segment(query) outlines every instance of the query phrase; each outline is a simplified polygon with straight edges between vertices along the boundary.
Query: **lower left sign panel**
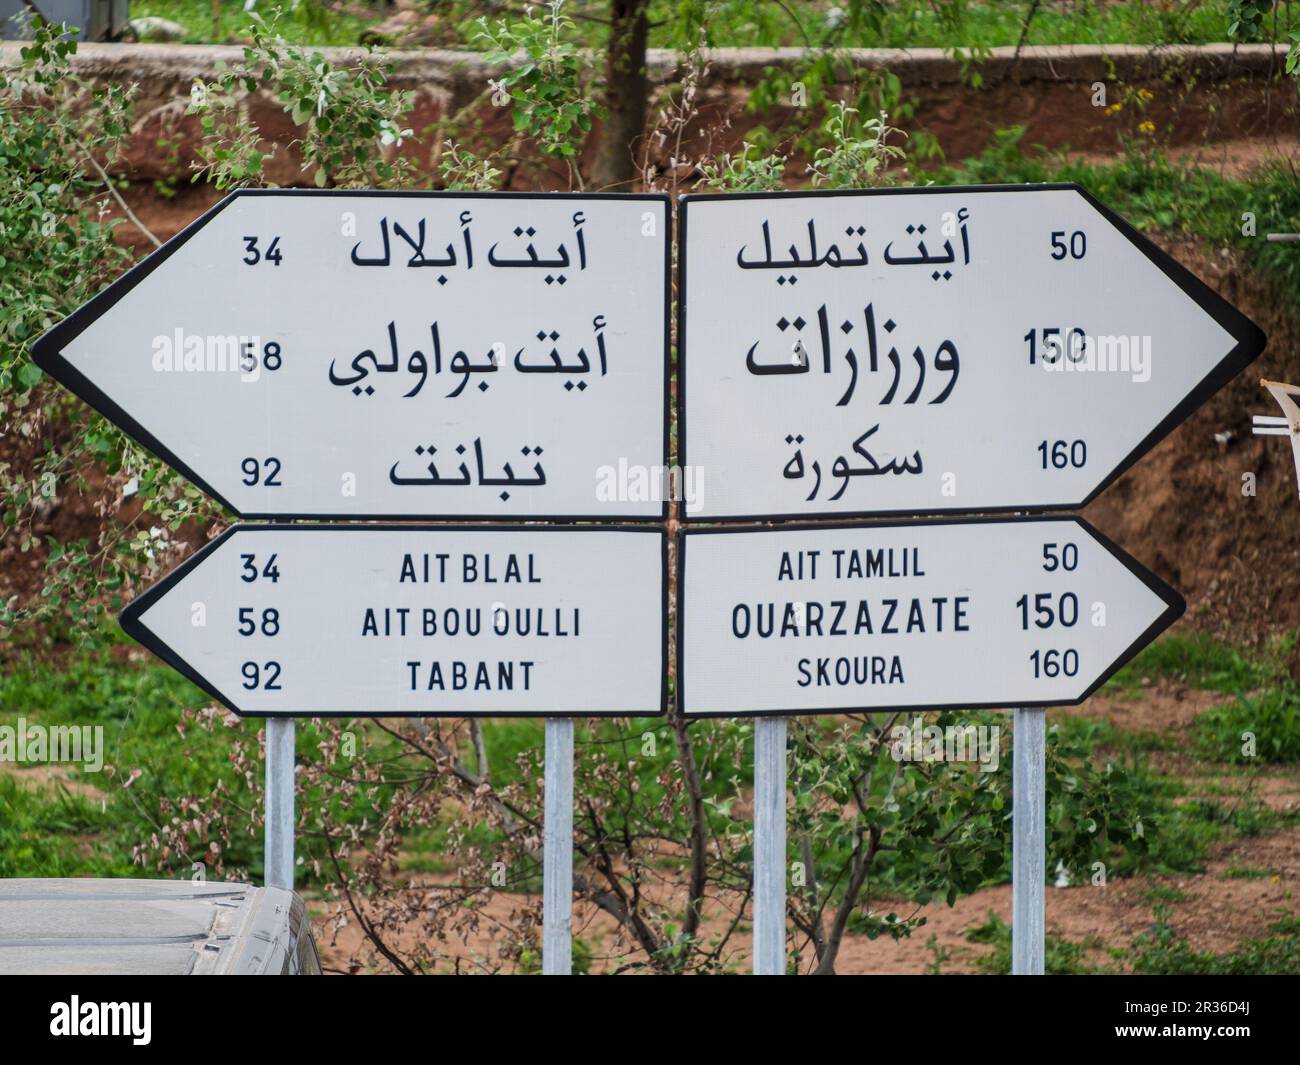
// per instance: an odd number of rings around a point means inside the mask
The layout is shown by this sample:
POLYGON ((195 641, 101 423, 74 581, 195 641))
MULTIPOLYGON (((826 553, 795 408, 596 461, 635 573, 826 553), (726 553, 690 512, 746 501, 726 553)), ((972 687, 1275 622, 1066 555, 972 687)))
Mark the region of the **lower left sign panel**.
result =
POLYGON ((236 525, 191 558, 122 612, 124 631, 235 711, 256 716, 644 716, 666 711, 666 541, 662 531, 647 528, 236 525))

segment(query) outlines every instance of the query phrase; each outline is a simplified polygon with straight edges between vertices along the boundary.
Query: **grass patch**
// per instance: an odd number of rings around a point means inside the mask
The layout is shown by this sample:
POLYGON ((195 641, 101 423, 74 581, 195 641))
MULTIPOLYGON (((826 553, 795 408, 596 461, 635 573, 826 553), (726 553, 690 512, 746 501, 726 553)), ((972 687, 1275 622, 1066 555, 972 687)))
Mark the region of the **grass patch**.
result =
MULTIPOLYGON (((963 5, 937 5, 928 0, 892 0, 887 4, 862 6, 862 18, 843 15, 851 7, 840 0, 806 0, 798 5, 757 4, 750 0, 722 0, 714 5, 708 25, 710 46, 767 46, 922 47, 981 49, 1016 45, 1022 37, 1025 5, 998 0, 971 0, 963 5)), ((1230 0, 1205 0, 1201 3, 1153 5, 1145 0, 1114 0, 1105 4, 1044 5, 1036 12, 1025 39, 1027 44, 1181 44, 1225 41, 1230 20, 1230 0)), ((131 17, 162 16, 185 26, 189 42, 219 42, 230 38, 244 24, 243 3, 213 3, 209 0, 139 0, 131 6, 131 17)), ((309 0, 291 0, 280 5, 287 12, 285 37, 299 44, 357 44, 360 30, 388 15, 379 7, 369 19, 350 13, 364 8, 358 1, 345 14, 309 0)), ((654 0, 650 13, 652 48, 680 46, 681 23, 675 0, 654 0)), ((437 4, 436 9, 445 16, 448 43, 475 46, 467 31, 456 32, 458 15, 480 13, 473 5, 437 4)), ((576 31, 582 47, 602 47, 609 32, 602 21, 579 20, 576 31)), ((1286 14, 1277 23, 1277 40, 1286 41, 1286 14)), ((276 4, 261 0, 256 9, 268 17, 276 4)), ((592 10, 591 5, 566 4, 569 14, 592 10)), ((1271 20, 1262 28, 1266 37, 1274 34, 1271 20)))
MULTIPOLYGON (((1087 952, 1103 948, 1101 941, 1093 935, 1082 941, 1072 941, 1049 933, 1045 937, 1044 971, 1046 975, 1062 975, 1099 974, 1108 971, 1105 967, 1093 965, 1085 961, 1087 952)), ((968 942, 981 945, 991 945, 993 950, 981 957, 977 964, 980 971, 988 974, 1006 975, 1011 973, 1011 926, 991 910, 984 924, 968 929, 964 936, 968 942)))
MULTIPOLYGON (((1137 937, 1128 951, 1108 951, 1116 959, 1127 962, 1135 973, 1146 975, 1300 975, 1300 919, 1286 916, 1270 925, 1266 937, 1244 941, 1232 951, 1220 954, 1194 951, 1169 924, 1170 907, 1159 904, 1155 910, 1156 921, 1153 930, 1137 937)), ((1050 975, 1106 974, 1116 971, 1109 966, 1092 964, 1086 961, 1089 952, 1106 948, 1096 935, 1077 942, 1049 934, 1045 938, 1045 974, 1050 975)), ((965 932, 968 942, 993 946, 993 950, 980 959, 977 966, 983 973, 1009 974, 1011 966, 1011 927, 991 911, 986 922, 965 932)))
POLYGON ((1275 875, 1271 870, 1252 867, 1230 867, 1224 871, 1222 875, 1223 879, 1256 880, 1267 879, 1275 875))
MULTIPOLYGON (((95 789, 99 799, 49 788, 16 790, 7 783, 2 800, 10 809, 0 815, 0 851, 4 851, 4 875, 190 876, 193 861, 215 865, 211 844, 227 835, 220 857, 228 876, 240 870, 259 882, 263 871, 261 829, 250 831, 260 800, 231 762, 236 742, 255 751, 262 722, 251 718, 207 731, 186 714, 212 705, 210 697, 168 667, 138 650, 129 660, 123 653, 124 637, 109 634, 56 659, 29 650, 13 655, 0 679, 0 724, 15 725, 20 717, 30 725, 101 728, 103 769, 92 773, 76 765, 61 765, 80 785, 95 789), (167 817, 195 822, 181 851, 146 858, 146 864, 130 864, 135 849, 149 844, 167 817), (13 846, 6 845, 6 831, 21 833, 13 846), (82 837, 74 848, 67 845, 70 836, 82 837)), ((322 737, 306 720, 298 722, 299 759, 311 757, 322 737)), ((336 824, 363 819, 366 800, 358 798, 356 808, 330 810, 336 824)), ((364 743, 385 743, 387 738, 368 731, 364 743)), ((0 774, 0 781, 13 781, 18 774, 0 774)))
POLYGON ((1248 265, 1285 298, 1300 298, 1300 260, 1292 246, 1266 241, 1267 232, 1294 232, 1300 225, 1300 179, 1283 164, 1263 168, 1246 180, 1228 178, 1211 169, 1185 165, 1160 154, 1130 152, 1116 163, 1096 164, 1068 158, 1065 152, 1023 146, 1023 128, 1000 130, 985 152, 956 166, 942 166, 926 174, 938 184, 1076 182, 1140 229, 1193 236, 1214 244, 1231 246, 1245 252, 1248 265), (1255 236, 1242 234, 1242 216, 1247 210, 1256 216, 1255 236))
MULTIPOLYGON (((130 18, 159 17, 176 23, 185 29, 184 43, 216 44, 238 42, 249 38, 248 21, 242 2, 216 2, 209 0, 134 0, 130 8, 130 18)), ((262 0, 255 9, 268 19, 277 6, 283 13, 277 25, 281 34, 289 43, 320 46, 356 46, 363 30, 387 15, 376 7, 373 17, 361 17, 348 13, 327 10, 315 0, 292 0, 279 4, 262 0)), ((349 6, 354 10, 361 8, 360 2, 349 6)))
MULTIPOLYGON (((161 876, 166 874, 130 864, 132 849, 157 831, 161 797, 210 796, 218 780, 237 786, 229 767, 231 732, 244 732, 251 741, 258 725, 246 722, 225 733, 184 736, 177 734, 182 711, 200 709, 211 702, 207 695, 170 669, 150 658, 143 662, 126 661, 110 639, 69 654, 57 662, 28 653, 9 663, 0 684, 0 723, 15 724, 20 716, 30 724, 102 728, 103 771, 92 774, 75 765, 63 766, 81 783, 101 791, 103 815, 81 819, 80 830, 97 833, 97 844, 86 853, 75 874, 47 871, 66 867, 67 849, 57 832, 29 841, 23 875, 161 876), (123 784, 134 776, 129 788, 123 784)), ((249 869, 261 867, 260 839, 241 834, 236 853, 226 855, 228 863, 249 869)), ((31 795, 30 802, 48 810, 50 817, 79 808, 46 790, 31 795)), ((189 868, 188 856, 178 856, 178 873, 189 868)), ((27 813, 38 821, 43 817, 33 806, 27 813)))
POLYGON ((1153 732, 1122 730, 1109 720, 1090 719, 1071 715, 1061 715, 1056 722, 1064 738, 1073 743, 1081 744, 1092 750, 1103 749, 1111 751, 1135 754, 1178 749, 1178 745, 1172 737, 1153 732))
MULTIPOLYGON (((117 638, 56 658, 30 650, 13 657, 0 680, 0 722, 103 726, 105 773, 79 773, 77 783, 93 789, 28 786, 17 773, 0 773, 0 876, 187 876, 213 835, 223 837, 225 867, 259 880, 262 860, 257 795, 231 761, 237 742, 255 750, 261 723, 252 719, 209 730, 194 725, 192 714, 211 704, 205 693, 140 651, 128 658, 117 638), (171 854, 162 868, 151 853, 143 865, 130 863, 133 849, 148 841, 187 797, 217 825, 208 835, 187 837, 187 853, 171 854)), ((1126 734, 1107 724, 1062 717, 1053 727, 1049 869, 1061 859, 1084 880, 1099 861, 1111 879, 1141 872, 1198 872, 1211 843, 1227 837, 1272 831, 1285 817, 1239 800, 1185 800, 1188 791, 1179 780, 1153 772, 1143 755, 1157 739, 1126 734)), ((639 808, 659 806, 675 755, 673 732, 658 718, 626 724, 612 721, 582 723, 576 736, 580 765, 603 747, 615 763, 633 766, 639 808)), ((752 764, 752 724, 721 721, 694 724, 693 738, 714 831, 727 829, 732 798, 749 790, 752 764)), ((496 786, 536 787, 543 730, 539 721, 512 719, 484 722, 484 738, 496 786)), ((403 874, 439 876, 454 872, 447 841, 462 830, 454 804, 448 804, 433 825, 409 832, 400 861, 403 874)), ((926 856, 904 846, 883 852, 873 873, 874 884, 916 900, 926 888, 926 856)), ((984 814, 992 843, 980 851, 978 881, 1006 882, 1009 849, 995 843, 1009 830, 1004 807, 992 806, 984 814)), ((335 826, 361 823, 388 801, 384 786, 347 806, 337 801, 327 814, 335 826)), ((396 741, 363 719, 352 726, 366 752, 396 753, 396 741)), ((506 891, 539 891, 540 870, 512 862, 506 891)), ((490 857, 503 845, 498 830, 479 823, 471 829, 470 843, 490 857)), ((298 747, 300 761, 317 757, 320 738, 310 720, 301 720, 298 747)), ((302 798, 303 809, 318 809, 323 800, 315 794, 302 798)), ((684 839, 688 830, 681 820, 665 829, 684 839)), ((307 885, 317 884, 310 861, 301 868, 307 885)), ((313 842, 303 837, 304 857, 313 842)))
POLYGON ((104 839, 111 827, 111 816, 89 797, 73 793, 65 787, 39 788, 9 772, 0 772, 0 877, 132 876, 128 862, 113 857, 113 852, 104 839))
POLYGON ((1248 691, 1279 682, 1283 674, 1280 650, 1271 650, 1260 658, 1255 658, 1208 635, 1197 633, 1174 633, 1162 636, 1141 652, 1108 682, 1107 689, 1122 691, 1140 690, 1147 685, 1143 682, 1157 678, 1170 680, 1193 688, 1231 694, 1248 691))
POLYGON ((1197 748, 1204 756, 1219 761, 1237 764, 1255 764, 1261 761, 1274 764, 1300 763, 1300 691, 1288 683, 1253 696, 1238 695, 1234 702, 1213 708, 1198 717, 1194 725, 1197 748))
POLYGON ((1203 835, 1206 842, 1224 838, 1255 838, 1281 829, 1296 820, 1296 816, 1273 811, 1263 803, 1239 797, 1227 804, 1214 799, 1196 798, 1177 805, 1176 809, 1197 834, 1203 835))
MULTIPOLYGON (((214 839, 220 839, 226 876, 238 871, 258 881, 262 874, 261 798, 251 785, 260 781, 260 766, 247 781, 232 761, 237 743, 255 757, 262 721, 247 718, 204 729, 193 716, 213 704, 207 694, 114 632, 56 657, 46 648, 26 648, 11 654, 0 682, 0 724, 102 726, 104 771, 95 774, 66 766, 78 784, 94 788, 103 799, 25 787, 15 774, 0 774, 0 847, 4 852, 3 875, 188 876, 192 860, 214 861, 206 850, 214 839), (166 818, 196 823, 183 852, 160 856, 147 852, 144 865, 129 864, 134 849, 151 841, 166 818)), ((630 722, 598 721, 578 725, 578 760, 603 748, 618 762, 634 764, 638 801, 654 808, 662 801, 675 750, 672 731, 658 718, 630 722)), ((710 803, 724 806, 738 786, 747 786, 752 765, 751 725, 720 721, 697 725, 698 760, 710 803), (747 737, 734 764, 729 743, 711 741, 705 729, 720 737, 737 733, 747 737)), ((537 789, 544 727, 540 720, 508 719, 484 722, 484 739, 495 787, 537 789)), ((433 825, 408 832, 400 865, 409 874, 439 875, 454 871, 448 840, 465 832, 453 803, 446 805, 433 825)), ((334 799, 327 816, 335 828, 370 821, 387 804, 393 784, 363 788, 351 800, 334 799)), ((388 763, 400 753, 400 742, 363 718, 349 725, 372 764, 388 763)), ((322 734, 309 719, 299 719, 296 741, 300 766, 320 757, 322 734)), ((468 842, 490 856, 504 843, 500 830, 478 819, 468 831, 468 842)), ((540 891, 540 869, 512 862, 507 891, 540 891)), ((321 843, 307 830, 300 839, 301 872, 307 885, 319 882, 311 860, 321 843)), ((298 798, 303 810, 320 810, 326 800, 314 790, 298 798)), ((474 770, 473 750, 465 743, 463 752, 474 770)), ((688 831, 682 823, 673 828, 684 839, 688 831)), ((715 829, 725 828, 725 817, 717 815, 715 829)), ((320 878, 331 878, 327 862, 320 878)))
POLYGON ((1157 907, 1155 929, 1136 939, 1126 957, 1134 972, 1147 975, 1300 975, 1300 919, 1287 917, 1269 926, 1269 936, 1240 943, 1233 951, 1221 954, 1194 951, 1185 941, 1179 939, 1169 924, 1168 908, 1157 907))

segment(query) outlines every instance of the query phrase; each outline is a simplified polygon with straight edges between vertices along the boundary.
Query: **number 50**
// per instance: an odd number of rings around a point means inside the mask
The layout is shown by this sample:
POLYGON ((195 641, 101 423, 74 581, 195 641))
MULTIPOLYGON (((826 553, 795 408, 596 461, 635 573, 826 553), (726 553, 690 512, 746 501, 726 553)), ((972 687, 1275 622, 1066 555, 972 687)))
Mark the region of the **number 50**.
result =
POLYGON ((1052 259, 1060 261, 1068 257, 1078 260, 1082 259, 1086 256, 1087 242, 1084 231, 1075 231, 1069 235, 1067 244, 1065 231, 1053 231, 1051 235, 1052 259))

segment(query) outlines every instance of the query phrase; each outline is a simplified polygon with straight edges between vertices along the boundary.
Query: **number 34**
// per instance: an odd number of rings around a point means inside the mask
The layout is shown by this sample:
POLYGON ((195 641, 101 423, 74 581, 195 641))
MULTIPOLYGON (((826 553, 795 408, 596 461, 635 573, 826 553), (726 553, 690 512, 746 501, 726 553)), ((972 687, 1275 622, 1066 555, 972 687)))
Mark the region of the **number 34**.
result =
POLYGON ((247 265, 253 266, 263 261, 272 263, 277 266, 282 262, 282 253, 279 248, 279 236, 272 237, 264 252, 259 246, 259 236, 243 236, 246 254, 242 261, 247 265))

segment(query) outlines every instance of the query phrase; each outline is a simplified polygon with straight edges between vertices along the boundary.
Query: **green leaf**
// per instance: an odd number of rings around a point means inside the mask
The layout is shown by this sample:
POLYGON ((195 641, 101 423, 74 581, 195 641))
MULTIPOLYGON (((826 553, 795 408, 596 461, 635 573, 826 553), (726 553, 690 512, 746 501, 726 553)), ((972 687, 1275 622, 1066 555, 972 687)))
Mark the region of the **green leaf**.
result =
POLYGON ((20 385, 25 389, 29 389, 35 386, 43 377, 43 373, 40 368, 33 363, 29 362, 24 362, 18 369, 17 375, 20 385))

